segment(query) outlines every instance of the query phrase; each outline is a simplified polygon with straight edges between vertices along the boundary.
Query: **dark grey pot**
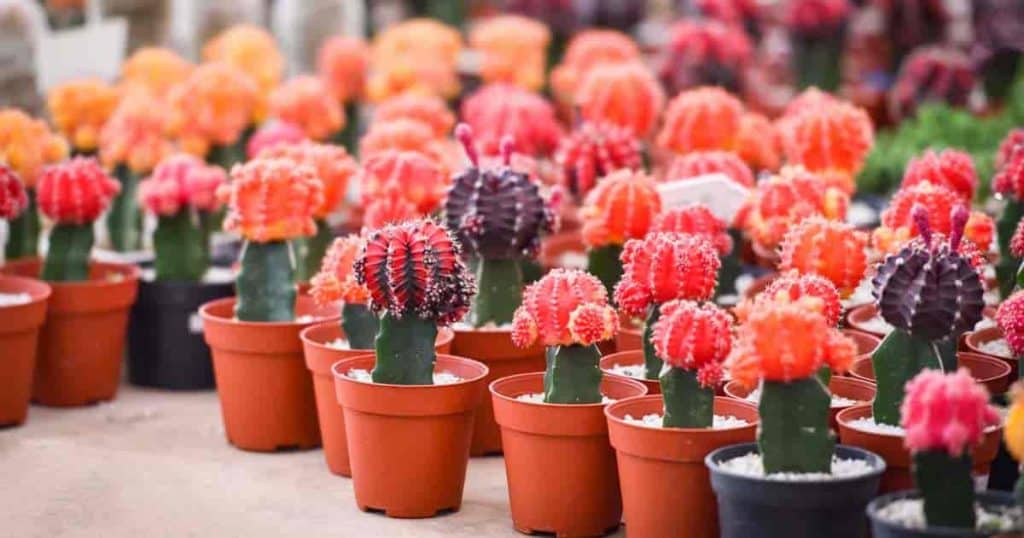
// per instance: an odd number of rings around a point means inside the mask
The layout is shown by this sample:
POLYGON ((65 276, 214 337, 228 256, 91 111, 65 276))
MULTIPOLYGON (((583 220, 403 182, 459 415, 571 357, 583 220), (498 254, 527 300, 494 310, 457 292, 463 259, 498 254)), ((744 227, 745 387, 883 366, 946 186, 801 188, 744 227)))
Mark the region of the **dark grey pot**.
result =
MULTIPOLYGON (((873 500, 867 507, 866 512, 871 521, 872 534, 874 538, 978 538, 998 536, 994 533, 979 532, 973 530, 948 527, 930 527, 923 529, 909 529, 896 524, 878 518, 878 511, 883 507, 895 501, 906 498, 914 498, 919 497, 918 491, 906 490, 883 495, 873 500)), ((976 493, 976 501, 984 506, 995 507, 1014 506, 1015 502, 1012 493, 1002 491, 989 490, 976 493)), ((1020 535, 1011 533, 998 535, 1005 536, 1020 535)), ((1017 532, 1024 530, 1018 527, 1017 532)))

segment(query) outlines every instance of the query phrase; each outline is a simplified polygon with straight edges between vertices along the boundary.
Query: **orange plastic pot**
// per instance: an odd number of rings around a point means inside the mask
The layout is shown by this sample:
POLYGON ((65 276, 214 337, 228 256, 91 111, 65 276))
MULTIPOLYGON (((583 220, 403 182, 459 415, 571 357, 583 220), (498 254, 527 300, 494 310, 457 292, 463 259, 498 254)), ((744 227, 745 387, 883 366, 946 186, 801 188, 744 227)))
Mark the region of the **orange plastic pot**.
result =
POLYGON ((852 308, 846 312, 846 326, 860 332, 872 335, 883 340, 886 334, 871 329, 865 324, 877 316, 877 306, 873 304, 865 304, 852 308))
POLYGON ((487 367, 477 361, 449 355, 437 355, 435 372, 450 372, 464 380, 450 385, 390 385, 358 381, 346 375, 352 369, 371 369, 376 361, 372 354, 340 360, 333 367, 337 398, 343 409, 357 506, 363 511, 383 511, 388 517, 407 518, 432 517, 440 512, 457 511, 461 506, 475 412, 484 393, 487 367))
POLYGON ((296 317, 313 316, 309 322, 253 322, 239 321, 234 318, 235 298, 220 299, 205 304, 200 309, 204 327, 204 337, 211 349, 215 377, 227 440, 239 449, 266 452, 284 449, 319 447, 320 439, 312 381, 304 363, 302 342, 299 336, 302 330, 314 324, 339 319, 339 311, 335 306, 318 308, 310 297, 298 296, 296 303, 296 317))
MULTIPOLYGON (((866 449, 879 455, 885 460, 887 466, 881 480, 880 493, 885 493, 914 488, 911 466, 912 460, 910 453, 904 446, 904 435, 875 432, 851 427, 850 423, 859 419, 873 416, 870 403, 847 408, 838 414, 840 443, 866 449)), ((1002 426, 986 431, 980 445, 970 449, 973 460, 973 473, 976 483, 983 485, 987 484, 991 465, 997 454, 1002 434, 1002 426)))
MULTIPOLYGON (((1006 393, 1011 381, 1010 376, 1011 368, 1005 361, 986 356, 968 352, 957 352, 959 366, 967 369, 974 379, 985 386, 989 393, 994 395, 1006 393)), ((850 376, 874 383, 875 379, 871 357, 863 357, 854 361, 850 369, 850 376)))
MULTIPOLYGON (((46 318, 40 332, 32 395, 33 402, 50 406, 82 406, 113 399, 120 383, 122 362, 129 312, 137 293, 139 270, 133 265, 91 262, 89 281, 48 283, 52 291, 48 302, 46 318)), ((3 273, 34 278, 40 274, 42 263, 38 258, 13 261, 3 268, 3 273)))
MULTIPOLYGON (((501 426, 512 520, 515 529, 524 533, 552 533, 560 537, 580 537, 601 536, 620 525, 622 508, 615 454, 609 442, 607 421, 603 412, 604 404, 550 404, 518 400, 517 396, 543 392, 543 372, 511 376, 497 380, 490 385, 496 420, 501 426)), ((645 395, 646 387, 637 381, 606 376, 602 379, 602 394, 616 400, 645 395)))
MULTIPOLYGON (((857 378, 832 375, 830 379, 829 390, 831 394, 858 402, 854 404, 839 406, 831 406, 830 411, 830 425, 833 430, 838 428, 837 416, 839 412, 853 406, 872 402, 876 393, 876 388, 873 383, 857 378)), ((736 381, 730 381, 724 386, 724 391, 727 396, 739 400, 746 401, 751 389, 743 386, 736 381)))
POLYGON ((621 351, 601 357, 599 364, 600 368, 605 375, 621 379, 627 379, 642 383, 647 388, 647 394, 661 394, 660 379, 645 379, 635 378, 616 373, 611 370, 617 366, 642 366, 644 362, 643 350, 638 349, 627 351, 621 351))
MULTIPOLYGON (((545 371, 545 348, 539 344, 526 349, 518 348, 511 342, 511 330, 455 330, 455 336, 452 346, 452 353, 457 356, 470 358, 483 363, 488 367, 489 373, 485 380, 485 386, 496 379, 516 374, 545 371)), ((502 449, 500 430, 494 418, 493 406, 490 397, 482 397, 476 415, 470 452, 471 456, 480 456, 501 453, 502 449)))
POLYGON ((840 329, 844 335, 853 340, 857 348, 857 355, 868 355, 874 352, 881 343, 881 339, 875 335, 857 330, 847 329, 840 329))
POLYGON ((983 329, 966 333, 964 336, 964 345, 969 352, 982 356, 987 357, 1007 363, 1011 367, 1010 377, 1011 381, 1019 378, 1019 366, 1018 361, 1014 358, 1000 356, 985 352, 981 349, 984 345, 990 342, 1003 339, 1004 337, 1002 330, 998 327, 988 327, 983 329))
POLYGON ((27 416, 29 401, 31 397, 39 331, 46 317, 47 301, 51 294, 51 287, 40 281, 22 277, 0 276, 0 294, 28 294, 30 302, 14 305, 0 306, 0 350, 4 350, 0 358, 0 427, 22 424, 27 416))
MULTIPOLYGON (((347 358, 372 354, 374 350, 360 349, 336 349, 326 344, 345 337, 339 322, 326 322, 308 327, 299 334, 303 345, 306 366, 312 376, 313 385, 324 456, 329 470, 334 474, 347 477, 351 477, 351 471, 343 412, 336 396, 333 373, 330 368, 338 361, 347 358)), ((441 328, 438 333, 435 348, 439 353, 449 353, 453 336, 451 329, 441 328)))
POLYGON ((621 352, 637 350, 641 350, 643 346, 643 328, 633 325, 631 321, 624 318, 621 322, 619 331, 617 332, 615 340, 615 346, 616 352, 621 352))
POLYGON ((606 407, 610 443, 616 449, 625 521, 628 535, 642 537, 671 537, 714 538, 718 536, 718 510, 704 458, 718 447, 755 441, 758 417, 757 408, 750 403, 721 397, 715 399, 714 410, 717 415, 730 415, 747 421, 747 425, 724 429, 701 429, 655 428, 627 422, 625 416, 638 418, 655 413, 664 413, 662 396, 646 396, 617 402, 606 407))

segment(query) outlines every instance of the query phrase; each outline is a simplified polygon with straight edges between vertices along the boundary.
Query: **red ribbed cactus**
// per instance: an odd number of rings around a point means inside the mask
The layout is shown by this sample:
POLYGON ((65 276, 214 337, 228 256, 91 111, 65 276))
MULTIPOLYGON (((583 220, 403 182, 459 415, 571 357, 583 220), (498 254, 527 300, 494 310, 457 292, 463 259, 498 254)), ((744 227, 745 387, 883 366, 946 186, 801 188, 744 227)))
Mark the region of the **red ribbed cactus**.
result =
POLYGON ((387 150, 364 158, 360 178, 361 194, 364 205, 368 205, 375 199, 387 193, 396 193, 415 206, 417 211, 424 216, 439 208, 449 184, 444 170, 432 159, 419 152, 411 151, 387 150))
POLYGON ((742 28, 714 20, 684 19, 670 27, 668 42, 665 46, 659 76, 668 91, 673 94, 697 86, 720 86, 734 92, 740 92, 743 88, 743 72, 753 57, 753 48, 750 40, 742 28))
POLYGON ((954 208, 965 207, 965 202, 956 192, 944 186, 926 182, 922 182, 902 188, 893 195, 888 206, 881 214, 881 226, 874 231, 872 239, 874 247, 884 253, 892 253, 897 251, 911 239, 920 235, 913 217, 913 208, 919 206, 925 211, 931 230, 948 236, 951 230, 951 216, 954 208))
POLYGON ((646 66, 640 62, 628 62, 626 63, 599 65, 593 68, 585 77, 576 95, 576 101, 581 117, 590 121, 606 121, 620 126, 630 131, 638 137, 646 137, 655 126, 665 104, 665 96, 660 84, 646 66))
POLYGON ((11 168, 3 164, 0 164, 0 219, 8 220, 13 219, 20 215, 28 205, 28 200, 25 188, 21 181, 11 168))
POLYGON ((1006 153, 1002 164, 992 181, 993 190, 998 193, 1015 201, 1024 201, 1024 145, 1013 145, 1006 153))
POLYGON ((669 102, 664 115, 664 121, 656 140, 658 146, 676 153, 685 154, 700 150, 735 150, 744 110, 742 102, 722 89, 715 87, 703 87, 681 92, 669 102))
POLYGON ((732 251, 733 245, 732 237, 728 234, 728 224, 721 220, 702 204, 693 204, 685 206, 671 208, 660 213, 656 218, 650 232, 661 232, 687 234, 703 237, 714 246, 719 256, 726 256, 732 251))
POLYGON ((911 159, 907 165, 900 188, 906 188, 923 182, 927 182, 946 187, 955 192, 968 204, 973 199, 978 180, 973 160, 969 154, 963 151, 952 149, 947 149, 937 152, 929 149, 919 156, 911 159))
POLYGON ((870 118, 864 110, 847 102, 819 99, 803 108, 780 123, 780 129, 788 164, 802 164, 807 170, 821 174, 832 185, 838 187, 850 195, 855 189, 855 179, 874 143, 874 132, 870 118))
POLYGON ((832 220, 844 220, 849 202, 849 197, 839 189, 827 185, 821 177, 800 167, 784 167, 778 175, 758 183, 738 220, 747 235, 764 249, 773 249, 777 247, 790 227, 812 216, 820 216, 832 220))
POLYGON ((996 154, 995 163, 996 170, 1002 169, 1005 164, 1011 160, 1011 156, 1015 148, 1020 145, 1024 145, 1024 128, 1016 128, 1010 130, 1001 142, 996 154))
POLYGON ((685 179, 707 174, 720 173, 739 184, 749 188, 754 186, 755 178, 749 166, 734 152, 718 150, 710 150, 706 151, 696 151, 676 157, 672 162, 664 177, 666 181, 685 179))
POLYGON ((351 349, 370 349, 379 326, 376 316, 368 309, 366 304, 370 297, 369 290, 357 281, 354 270, 355 263, 365 247, 365 238, 355 234, 351 234, 347 236, 336 238, 327 250, 318 273, 311 280, 310 294, 319 305, 333 304, 339 301, 343 303, 341 321, 343 332, 351 349))
POLYGON ((1024 291, 1018 291, 1003 301, 999 306, 996 313, 995 320, 998 326, 1002 331, 1006 341, 1014 355, 1019 359, 1024 356, 1024 291))
POLYGON ((889 92, 889 111, 897 119, 911 116, 922 103, 929 101, 935 101, 958 107, 965 107, 977 83, 975 72, 970 59, 966 54, 952 48, 936 47, 921 47, 910 54, 904 61, 896 81, 889 92))
POLYGON ((841 296, 847 297, 854 291, 863 279, 867 268, 867 234, 844 222, 832 221, 819 217, 811 217, 791 228, 782 241, 780 269, 786 271, 792 269, 804 274, 817 274, 831 281, 839 291, 841 296))
POLYGON ((486 155, 498 155, 503 137, 511 136, 515 142, 517 150, 531 156, 549 156, 554 152, 563 134, 562 128, 555 115, 554 107, 540 95, 509 84, 496 83, 487 85, 464 100, 461 109, 461 117, 472 129, 476 136, 477 150, 486 155))
POLYGON ((570 134, 562 139, 556 155, 556 160, 562 172, 563 183, 572 195, 581 200, 593 188, 600 179, 612 172, 622 169, 638 169, 642 166, 641 146, 637 138, 626 129, 607 122, 583 122, 570 134))
POLYGON ((749 112, 742 117, 736 143, 736 153, 754 170, 774 172, 780 168, 782 157, 781 138, 776 125, 766 117, 760 114, 749 112))
POLYGON ((833 283, 824 277, 813 273, 803 274, 791 270, 772 280, 760 294, 751 302, 746 302, 737 307, 737 316, 742 320, 747 319, 758 302, 778 300, 780 296, 794 302, 805 297, 811 297, 820 301, 818 308, 819 312, 825 317, 830 326, 838 326, 842 313, 842 308, 839 291, 833 283))

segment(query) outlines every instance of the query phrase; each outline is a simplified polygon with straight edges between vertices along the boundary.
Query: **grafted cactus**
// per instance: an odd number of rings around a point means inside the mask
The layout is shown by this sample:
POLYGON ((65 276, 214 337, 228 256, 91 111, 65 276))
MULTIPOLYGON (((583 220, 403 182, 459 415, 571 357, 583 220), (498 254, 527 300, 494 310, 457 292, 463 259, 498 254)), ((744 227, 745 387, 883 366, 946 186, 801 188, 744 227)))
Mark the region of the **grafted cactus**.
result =
POLYGON ((965 203, 969 203, 973 200, 978 181, 978 176, 970 153, 954 149, 945 149, 939 152, 928 149, 921 155, 910 160, 907 165, 901 184, 901 189, 925 182, 943 186, 955 192, 965 203))
POLYGON ((1024 292, 1018 291, 1000 303, 996 313, 995 320, 1012 352, 1017 359, 1018 363, 1019 376, 1024 379, 1024 372, 1020 372, 1024 355, 1024 292))
POLYGON ((720 150, 731 151, 736 149, 740 127, 744 113, 743 102, 720 88, 712 87, 702 87, 681 92, 669 102, 665 112, 663 125, 657 136, 656 142, 658 146, 679 154, 686 154, 694 151, 707 150, 720 150))
POLYGON ((863 109, 842 101, 819 98, 808 99, 782 122, 780 130, 787 162, 791 164, 799 164, 810 171, 820 174, 830 186, 839 188, 851 195, 855 189, 854 179, 861 169, 874 143, 874 133, 871 119, 863 109))
POLYGON ((548 362, 544 380, 544 402, 576 404, 601 402, 600 383, 602 374, 598 364, 601 355, 595 344, 613 337, 618 328, 618 318, 614 310, 607 303, 607 293, 601 282, 590 274, 577 270, 555 269, 524 290, 522 304, 514 315, 512 339, 516 346, 525 348, 539 342, 548 347, 548 362))
POLYGON ((812 217, 790 229, 782 241, 780 269, 784 271, 795 270, 802 274, 815 274, 825 277, 838 289, 841 296, 848 297, 857 287, 863 279, 867 268, 867 234, 846 223, 828 220, 820 217, 812 217))
POLYGON ((362 255, 356 261, 353 269, 358 283, 366 287, 370 294, 370 309, 381 315, 380 328, 375 342, 376 364, 371 374, 374 382, 411 385, 429 385, 433 383, 432 377, 436 355, 434 347, 438 324, 446 325, 462 318, 468 309, 471 297, 475 292, 475 283, 462 262, 458 245, 445 228, 429 220, 420 220, 386 227, 370 233, 362 255))
POLYGON ((755 178, 749 166, 735 152, 719 150, 703 150, 689 153, 679 156, 674 159, 665 175, 665 181, 674 181, 714 173, 720 173, 739 184, 749 188, 754 186, 755 178))
POLYGON ((835 91, 839 88, 841 55, 847 21, 851 10, 850 2, 846 0, 794 0, 786 4, 785 20, 792 40, 793 71, 798 77, 797 83, 800 88, 819 87, 829 91, 835 91))
POLYGON ((639 169, 642 165, 641 145, 639 141, 629 130, 607 122, 583 122, 569 135, 563 138, 556 154, 556 161, 561 169, 564 185, 572 195, 578 199, 584 198, 596 185, 601 178, 615 171, 623 169, 639 169))
POLYGON ((741 272, 740 253, 732 248, 739 239, 739 232, 728 228, 727 223, 716 216, 704 204, 691 204, 668 209, 658 215, 650 232, 659 232, 678 233, 701 236, 708 240, 717 251, 721 264, 718 275, 718 285, 715 292, 716 297, 735 294, 735 282, 741 272))
POLYGON ((11 168, 3 164, 0 164, 0 219, 9 220, 16 218, 21 212, 25 210, 28 204, 28 199, 25 188, 21 181, 11 168))
POLYGON ((913 214, 920 236, 896 254, 888 256, 879 267, 872 283, 880 314, 894 328, 871 356, 877 379, 877 393, 874 403, 874 418, 878 423, 898 425, 904 384, 925 368, 952 370, 956 367, 955 347, 960 334, 972 328, 981 318, 984 305, 981 280, 969 257, 960 252, 961 235, 967 220, 967 210, 960 205, 953 209, 950 240, 931 230, 926 209, 919 206, 914 208, 913 214))
POLYGON ((837 188, 828 186, 819 175, 798 167, 783 167, 779 174, 760 182, 748 200, 738 223, 750 239, 766 249, 773 249, 777 247, 791 227, 812 216, 821 216, 830 220, 844 220, 849 203, 849 196, 837 188))
POLYGON ((370 297, 369 290, 355 279, 354 265, 365 247, 365 238, 354 234, 341 238, 335 239, 324 256, 320 270, 312 279, 310 293, 319 305, 331 304, 339 301, 343 303, 341 314, 341 325, 351 349, 371 349, 379 328, 379 320, 368 308, 367 303, 370 297))
POLYGON ((744 86, 743 74, 753 55, 753 47, 750 39, 741 27, 710 19, 683 19, 669 28, 669 37, 658 73, 660 78, 670 93, 674 94, 687 89, 699 86, 719 86, 735 93, 742 93, 744 86))
POLYGON ((540 91, 544 85, 546 66, 546 51, 551 41, 551 31, 545 23, 536 19, 520 15, 497 15, 474 24, 469 36, 470 47, 481 52, 480 67, 480 77, 485 83, 506 82, 533 91, 540 91))
POLYGON ((997 195, 1005 200, 1005 204, 997 224, 999 243, 1000 261, 996 268, 1002 296, 1006 297, 1018 284, 1018 264, 1016 260, 1021 257, 1013 254, 1010 242, 1015 229, 1024 218, 1024 130, 1018 129, 1008 134, 1002 143, 997 158, 999 169, 992 182, 992 186, 997 195))
POLYGON ((582 118, 588 121, 604 121, 623 127, 639 138, 645 138, 655 126, 664 106, 665 96, 662 87, 647 67, 641 62, 599 64, 588 71, 583 78, 575 102, 582 118))
POLYGON ((541 157, 553 154, 563 134, 561 126, 556 117, 554 107, 539 94, 509 84, 496 83, 485 86, 465 99, 461 108, 461 117, 477 136, 477 149, 485 155, 501 154, 504 137, 511 136, 516 142, 517 150, 530 156, 541 157))
POLYGON ((553 230, 555 216, 539 193, 539 187, 524 173, 513 170, 510 165, 512 141, 507 138, 502 148, 503 165, 493 168, 480 168, 470 127, 462 123, 455 131, 473 165, 455 178, 444 205, 445 221, 448 228, 453 230, 459 242, 475 262, 478 292, 474 299, 470 313, 470 323, 478 328, 491 322, 499 326, 510 322, 520 301, 523 283, 521 262, 535 257, 540 245, 541 234, 553 230))
POLYGON ((660 307, 660 317, 653 327, 652 341, 658 356, 665 361, 666 366, 659 375, 665 407, 663 422, 664 427, 695 428, 707 428, 713 425, 713 406, 715 385, 723 378, 722 364, 732 349, 731 316, 719 307, 709 304, 701 305, 695 302, 678 300, 666 303, 660 307))
POLYGON ((911 53, 903 63, 897 78, 889 93, 889 109, 894 118, 901 119, 913 115, 921 104, 928 101, 936 101, 959 107, 967 106, 970 96, 977 84, 975 69, 967 55, 955 49, 935 46, 921 48, 911 53))

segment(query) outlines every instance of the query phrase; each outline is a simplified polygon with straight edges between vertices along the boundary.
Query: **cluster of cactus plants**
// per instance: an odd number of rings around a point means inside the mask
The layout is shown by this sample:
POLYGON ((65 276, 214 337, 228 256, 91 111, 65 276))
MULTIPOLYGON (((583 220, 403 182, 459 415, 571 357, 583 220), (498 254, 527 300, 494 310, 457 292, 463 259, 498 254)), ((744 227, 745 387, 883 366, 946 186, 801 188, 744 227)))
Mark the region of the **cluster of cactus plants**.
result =
POLYGON ((592 190, 600 179, 611 173, 621 169, 638 169, 642 164, 641 145, 635 136, 626 129, 607 122, 583 122, 571 133, 562 139, 555 158, 562 169, 563 182, 570 194, 580 201, 592 190))

